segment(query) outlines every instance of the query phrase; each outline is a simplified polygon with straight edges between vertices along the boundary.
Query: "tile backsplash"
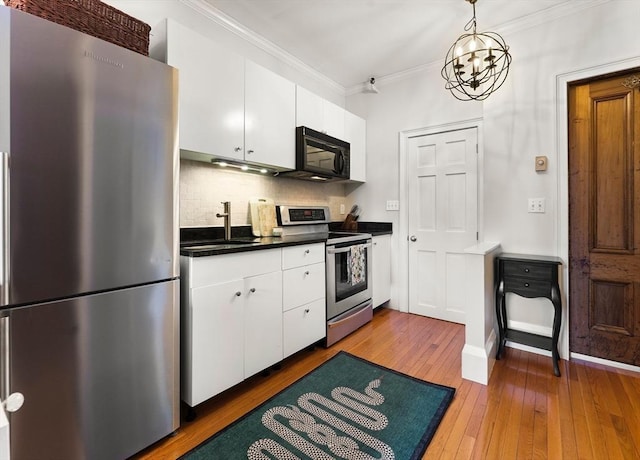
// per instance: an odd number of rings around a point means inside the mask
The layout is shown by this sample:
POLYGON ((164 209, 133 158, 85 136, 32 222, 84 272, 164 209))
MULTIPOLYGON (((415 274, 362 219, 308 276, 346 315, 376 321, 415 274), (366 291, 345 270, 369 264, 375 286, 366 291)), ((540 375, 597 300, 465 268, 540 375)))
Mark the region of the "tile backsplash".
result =
POLYGON ((180 160, 180 227, 199 226, 223 226, 222 219, 215 216, 223 211, 222 201, 231 201, 231 226, 250 225, 249 200, 253 198, 272 198, 277 205, 316 205, 329 206, 331 219, 335 221, 343 220, 345 216, 340 214, 340 204, 345 204, 347 211, 350 207, 345 198, 345 185, 337 183, 317 183, 289 178, 265 176, 241 172, 221 170, 205 163, 189 160, 180 160))

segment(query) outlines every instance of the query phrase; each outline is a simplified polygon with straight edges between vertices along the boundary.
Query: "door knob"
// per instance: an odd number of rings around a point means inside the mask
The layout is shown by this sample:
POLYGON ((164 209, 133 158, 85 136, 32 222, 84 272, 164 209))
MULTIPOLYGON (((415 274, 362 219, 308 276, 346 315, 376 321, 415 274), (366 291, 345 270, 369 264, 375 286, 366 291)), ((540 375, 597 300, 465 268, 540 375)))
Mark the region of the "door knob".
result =
POLYGON ((411 242, 413 242, 417 241, 417 237, 415 235, 411 235, 413 236, 409 236, 411 237, 409 238, 411 242))

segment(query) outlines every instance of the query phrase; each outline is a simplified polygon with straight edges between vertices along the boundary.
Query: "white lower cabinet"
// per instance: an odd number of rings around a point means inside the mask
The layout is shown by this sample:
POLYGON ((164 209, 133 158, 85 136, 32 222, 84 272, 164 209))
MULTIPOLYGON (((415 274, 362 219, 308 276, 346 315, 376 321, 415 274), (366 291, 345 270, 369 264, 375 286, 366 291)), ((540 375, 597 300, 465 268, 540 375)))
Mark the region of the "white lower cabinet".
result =
POLYGON ((326 312, 325 297, 284 312, 283 320, 284 328, 284 356, 286 357, 312 344, 325 337, 326 333, 326 312))
POLYGON ((283 248, 283 330, 284 356, 286 357, 322 339, 326 334, 326 297, 325 246, 322 242, 317 244, 303 245, 283 248))
POLYGON ((183 398, 190 406, 194 406, 242 381, 244 377, 244 300, 241 295, 244 289, 244 280, 240 280, 194 289, 191 296, 190 335, 190 340, 182 343, 189 348, 188 358, 183 361, 183 398))
POLYGON ((202 257, 181 257, 181 333, 182 373, 181 390, 182 398, 189 406, 193 407, 323 338, 326 330, 324 243, 313 244, 202 257))
POLYGON ((182 294, 181 307, 182 399, 192 407, 233 386, 248 377, 282 360, 282 290, 281 249, 267 250, 193 258, 181 257, 182 294))
POLYGON ((373 252, 372 250, 373 264, 373 270, 372 275, 373 279, 372 300, 374 309, 390 299, 391 295, 391 235, 386 235, 377 235, 372 238, 373 252))
POLYGON ((245 378, 255 374, 282 360, 283 356, 283 346, 282 341, 283 327, 281 315, 282 295, 282 272, 278 271, 245 280, 244 337, 244 374, 245 378))

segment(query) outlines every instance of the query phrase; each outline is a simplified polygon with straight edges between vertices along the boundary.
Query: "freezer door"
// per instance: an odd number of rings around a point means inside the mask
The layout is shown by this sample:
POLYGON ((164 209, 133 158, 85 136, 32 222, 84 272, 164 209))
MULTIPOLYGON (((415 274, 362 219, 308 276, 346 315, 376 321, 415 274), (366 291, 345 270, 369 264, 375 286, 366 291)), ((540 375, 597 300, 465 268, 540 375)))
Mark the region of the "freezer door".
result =
POLYGON ((23 393, 26 401, 20 410, 11 415, 11 460, 52 458, 67 459, 122 459, 130 456, 177 429, 179 424, 179 388, 178 281, 173 281, 24 308, 10 310, 10 374, 11 390, 23 393))
POLYGON ((125 49, 11 8, 10 49, 10 128, 8 209, 9 229, 9 304, 25 304, 176 277, 178 272, 177 191, 178 161, 176 137, 177 127, 176 95, 177 70, 125 49))

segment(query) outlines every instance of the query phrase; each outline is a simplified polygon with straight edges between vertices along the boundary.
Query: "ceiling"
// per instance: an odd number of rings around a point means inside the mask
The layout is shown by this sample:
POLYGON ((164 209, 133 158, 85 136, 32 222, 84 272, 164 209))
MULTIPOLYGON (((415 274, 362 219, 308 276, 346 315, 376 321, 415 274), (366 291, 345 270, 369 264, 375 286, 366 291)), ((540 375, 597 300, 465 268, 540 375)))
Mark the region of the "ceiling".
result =
MULTIPOLYGON (((447 51, 472 17, 473 11, 471 4, 464 0, 204 0, 212 7, 241 29, 248 29, 251 34, 285 52, 346 89, 361 85, 373 77, 386 77, 421 66, 442 61, 447 51)), ((551 14, 593 2, 588 0, 477 0, 476 13, 478 31, 496 30, 535 15, 551 14)))

